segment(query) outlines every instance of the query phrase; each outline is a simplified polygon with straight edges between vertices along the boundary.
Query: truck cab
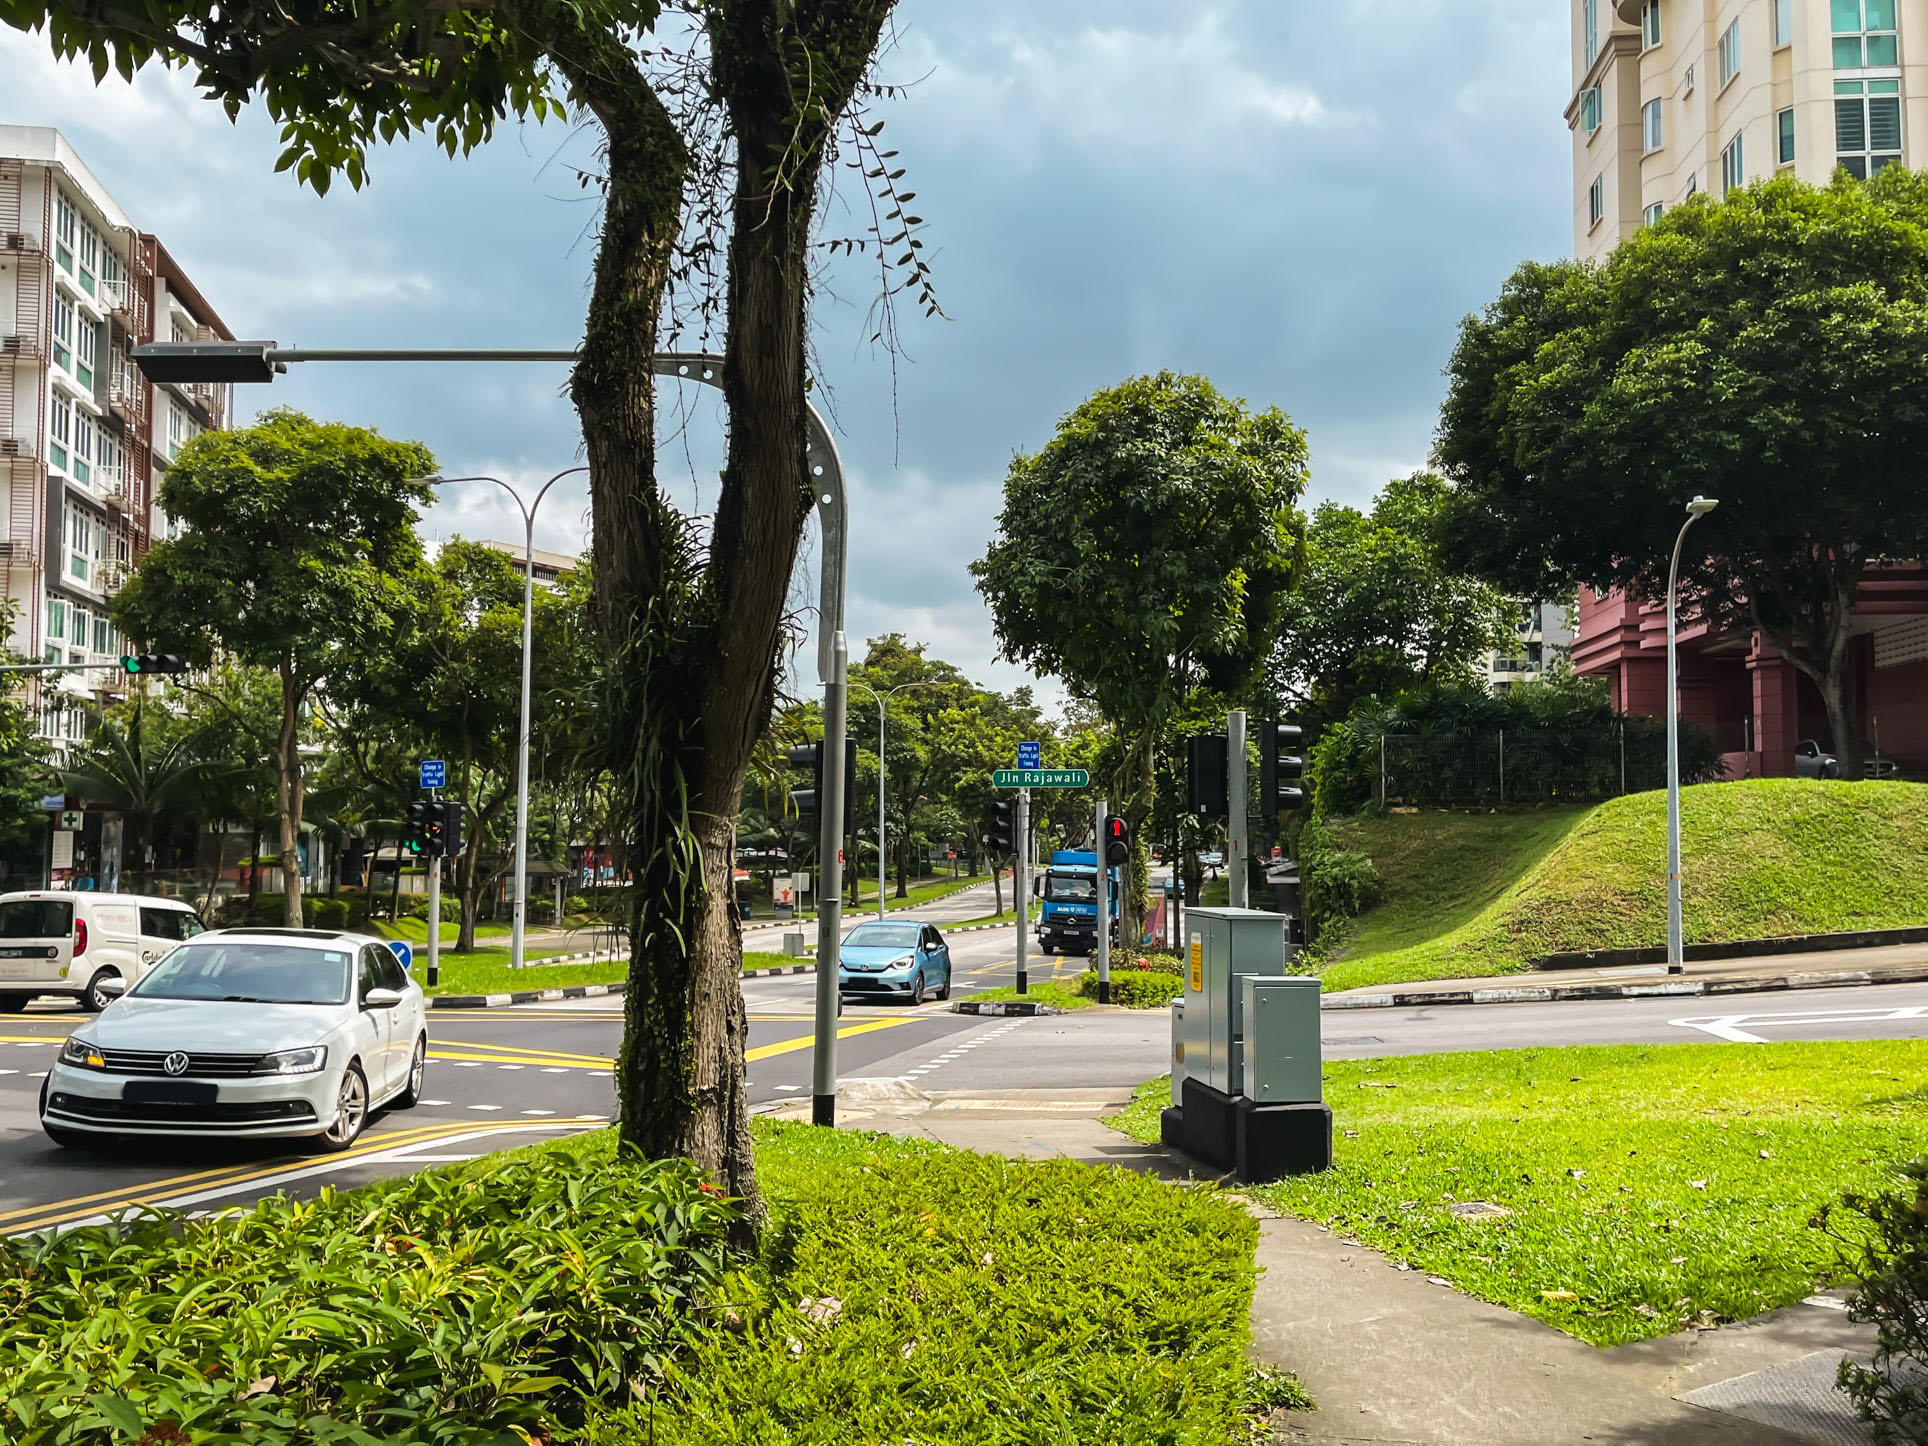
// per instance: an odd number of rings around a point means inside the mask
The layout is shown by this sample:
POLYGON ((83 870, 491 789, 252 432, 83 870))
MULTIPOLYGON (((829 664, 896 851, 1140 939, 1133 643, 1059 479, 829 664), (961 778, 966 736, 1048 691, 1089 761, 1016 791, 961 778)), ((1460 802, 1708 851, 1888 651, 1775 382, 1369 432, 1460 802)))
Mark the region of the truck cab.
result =
MULTIPOLYGON (((1035 887, 1043 903, 1036 932, 1041 948, 1048 953, 1093 953, 1096 942, 1097 857, 1092 851, 1060 850, 1055 853, 1035 887)), ((1116 867, 1107 869, 1110 920, 1114 941, 1119 914, 1119 875, 1116 867)))

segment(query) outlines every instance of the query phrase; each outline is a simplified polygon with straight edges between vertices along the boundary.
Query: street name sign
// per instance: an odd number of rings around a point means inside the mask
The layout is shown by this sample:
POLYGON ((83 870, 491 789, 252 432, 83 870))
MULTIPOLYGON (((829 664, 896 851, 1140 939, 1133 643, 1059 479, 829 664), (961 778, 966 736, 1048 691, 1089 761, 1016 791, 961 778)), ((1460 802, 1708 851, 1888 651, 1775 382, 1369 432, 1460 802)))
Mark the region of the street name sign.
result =
POLYGON ((1038 770, 1041 766, 1041 743, 1036 741, 1027 741, 1018 743, 1017 754, 1017 767, 1021 770, 1038 770))
POLYGON ((1000 788, 1083 788, 1089 786, 1089 771, 1082 769, 1000 769, 993 772, 993 786, 1000 788))
POLYGON ((446 766, 444 760, 422 760, 419 765, 419 786, 425 790, 438 790, 446 787, 446 766))

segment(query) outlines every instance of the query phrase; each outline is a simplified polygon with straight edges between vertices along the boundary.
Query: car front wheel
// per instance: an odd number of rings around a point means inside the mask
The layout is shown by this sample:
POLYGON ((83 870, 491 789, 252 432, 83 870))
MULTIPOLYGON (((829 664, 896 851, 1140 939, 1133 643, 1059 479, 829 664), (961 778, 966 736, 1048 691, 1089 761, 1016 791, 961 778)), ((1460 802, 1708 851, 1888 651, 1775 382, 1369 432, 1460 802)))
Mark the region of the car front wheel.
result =
POLYGON ((319 1138, 321 1149, 330 1152, 345 1150, 355 1142, 365 1125, 368 1111, 368 1088, 365 1077, 358 1063, 352 1061, 344 1071, 338 1090, 336 1119, 319 1138))
POLYGON ((924 1003, 926 995, 924 974, 921 969, 914 975, 911 989, 910 1002, 913 1007, 920 1006, 924 1003))

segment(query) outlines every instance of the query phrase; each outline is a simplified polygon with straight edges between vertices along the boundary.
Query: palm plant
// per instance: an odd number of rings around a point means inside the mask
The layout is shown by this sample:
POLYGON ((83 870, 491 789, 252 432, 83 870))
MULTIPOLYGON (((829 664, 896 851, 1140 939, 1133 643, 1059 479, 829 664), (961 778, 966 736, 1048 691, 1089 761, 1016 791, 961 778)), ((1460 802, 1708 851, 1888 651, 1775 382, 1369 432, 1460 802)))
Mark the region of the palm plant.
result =
POLYGON ((97 712, 96 726, 86 748, 75 753, 60 772, 65 791, 121 812, 132 819, 136 858, 141 866, 129 871, 137 881, 144 881, 151 855, 155 820, 162 811, 187 804, 222 771, 222 764, 201 754, 199 732, 154 737, 147 724, 143 699, 136 697, 124 726, 116 716, 97 712))

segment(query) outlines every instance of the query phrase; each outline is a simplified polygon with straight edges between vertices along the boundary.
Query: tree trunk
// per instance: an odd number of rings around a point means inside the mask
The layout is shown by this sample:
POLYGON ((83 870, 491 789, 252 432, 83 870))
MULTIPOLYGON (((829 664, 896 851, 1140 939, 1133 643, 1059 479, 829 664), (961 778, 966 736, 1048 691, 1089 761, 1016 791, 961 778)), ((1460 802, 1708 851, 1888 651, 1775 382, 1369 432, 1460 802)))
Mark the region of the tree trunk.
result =
POLYGON ((303 802, 302 764, 299 753, 299 718, 300 690, 290 670, 284 663, 281 672, 283 710, 276 755, 276 794, 280 851, 284 891, 284 927, 303 928, 302 893, 299 847, 303 802))
POLYGON ((461 904, 461 913, 457 940, 454 947, 456 953, 470 953, 475 947, 476 924, 479 908, 480 882, 479 862, 483 829, 479 825, 466 833, 463 852, 458 862, 460 875, 458 887, 461 904))
POLYGON ((252 819, 251 855, 249 860, 248 905, 249 922, 252 922, 258 900, 260 876, 260 860, 263 832, 261 819, 257 816, 252 819))
POLYGON ((908 866, 909 844, 909 810, 906 806, 904 826, 900 829, 896 845, 896 875, 894 897, 900 900, 907 898, 907 888, 906 879, 908 866))
MULTIPOLYGON (((1122 814, 1130 830, 1132 842, 1129 857, 1121 879, 1119 942, 1124 949, 1137 950, 1143 937, 1145 920, 1149 911, 1148 850, 1144 834, 1155 803, 1154 748, 1159 726, 1155 723, 1145 725, 1122 764, 1119 778, 1122 814)), ((1105 843, 1100 840, 1097 846, 1101 851, 1105 843)))
POLYGON ((1815 684, 1828 718, 1841 778, 1861 781, 1866 763, 1860 721, 1851 697, 1848 653, 1852 638, 1853 607, 1863 569, 1851 562, 1831 558, 1822 568, 1827 596, 1825 604, 1802 607, 1793 595, 1779 600, 1788 614, 1805 621, 1805 647, 1797 645, 1794 627, 1773 628, 1764 624, 1758 603, 1753 604, 1753 619, 1758 630, 1772 642, 1786 660, 1815 684))

